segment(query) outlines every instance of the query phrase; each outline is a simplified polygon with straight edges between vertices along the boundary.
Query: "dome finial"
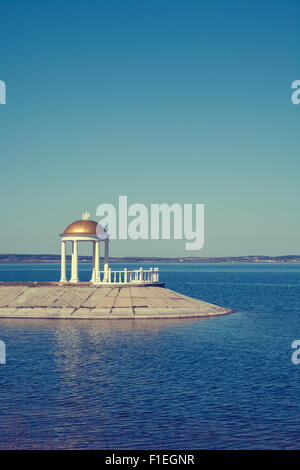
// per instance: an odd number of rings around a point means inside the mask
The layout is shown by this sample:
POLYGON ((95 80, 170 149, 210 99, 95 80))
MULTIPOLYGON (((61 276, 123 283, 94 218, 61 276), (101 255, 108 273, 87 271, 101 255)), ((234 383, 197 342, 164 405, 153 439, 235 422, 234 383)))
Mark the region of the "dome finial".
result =
POLYGON ((82 220, 88 220, 90 217, 90 213, 88 212, 84 212, 82 215, 82 220))

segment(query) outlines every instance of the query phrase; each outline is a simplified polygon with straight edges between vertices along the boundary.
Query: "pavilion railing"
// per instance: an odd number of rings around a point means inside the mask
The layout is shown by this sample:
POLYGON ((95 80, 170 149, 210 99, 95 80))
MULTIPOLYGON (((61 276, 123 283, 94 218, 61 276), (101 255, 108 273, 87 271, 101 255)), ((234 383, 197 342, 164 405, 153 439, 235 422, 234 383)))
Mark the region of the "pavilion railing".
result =
POLYGON ((110 268, 105 271, 99 271, 98 282, 102 284, 103 283, 107 283, 111 284, 118 283, 124 284, 135 283, 154 283, 159 282, 159 273, 158 268, 151 268, 147 270, 142 268, 135 270, 129 270, 125 268, 124 270, 114 271, 110 268))

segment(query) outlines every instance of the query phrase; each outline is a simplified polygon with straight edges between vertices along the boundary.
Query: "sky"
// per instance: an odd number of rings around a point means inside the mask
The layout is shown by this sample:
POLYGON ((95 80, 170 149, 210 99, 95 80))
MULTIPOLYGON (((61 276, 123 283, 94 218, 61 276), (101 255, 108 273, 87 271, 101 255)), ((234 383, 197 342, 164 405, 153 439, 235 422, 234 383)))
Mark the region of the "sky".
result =
MULTIPOLYGON (((112 256, 222 256, 299 254, 300 232, 299 203, 299 148, 300 106, 291 103, 291 83, 300 78, 300 59, 299 36, 300 4, 298 0, 273 1, 217 0, 54 0, 50 2, 31 0, 0 0, 0 77, 6 84, 6 105, 0 105, 0 218, 0 253, 60 253, 60 234, 68 224, 80 218, 84 211, 90 212, 92 219, 97 220, 96 209, 102 202, 117 205, 120 194, 128 196, 128 204, 141 203, 149 207, 153 203, 205 204, 205 240, 203 250, 185 251, 185 240, 113 240, 110 247, 112 256)), ((89 252, 91 247, 84 246, 79 254, 89 252)))

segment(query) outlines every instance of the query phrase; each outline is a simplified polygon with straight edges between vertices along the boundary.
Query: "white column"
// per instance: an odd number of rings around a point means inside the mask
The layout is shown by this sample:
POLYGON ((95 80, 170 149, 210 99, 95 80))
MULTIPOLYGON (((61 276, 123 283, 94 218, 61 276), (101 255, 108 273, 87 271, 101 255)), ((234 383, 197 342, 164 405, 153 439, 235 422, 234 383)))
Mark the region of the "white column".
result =
POLYGON ((108 239, 106 239, 104 243, 105 243, 104 261, 104 278, 105 282, 108 282, 108 273, 109 263, 108 265, 109 259, 109 250, 108 239))
POLYGON ((99 260, 99 243, 97 240, 95 243, 95 282, 98 283, 100 282, 100 278, 99 267, 100 269, 99 260))
POLYGON ((72 243, 72 259, 71 274, 71 278, 70 282, 75 283, 79 282, 78 281, 78 243, 75 239, 72 243))
POLYGON ((105 247, 104 264, 104 270, 106 271, 108 270, 109 258, 109 241, 107 238, 105 241, 105 247))
POLYGON ((92 269, 92 274, 91 283, 94 283, 95 281, 95 242, 92 242, 93 246, 93 252, 92 269))
POLYGON ((60 282, 63 283, 67 282, 66 275, 66 243, 67 242, 63 241, 61 243, 61 275, 60 282))

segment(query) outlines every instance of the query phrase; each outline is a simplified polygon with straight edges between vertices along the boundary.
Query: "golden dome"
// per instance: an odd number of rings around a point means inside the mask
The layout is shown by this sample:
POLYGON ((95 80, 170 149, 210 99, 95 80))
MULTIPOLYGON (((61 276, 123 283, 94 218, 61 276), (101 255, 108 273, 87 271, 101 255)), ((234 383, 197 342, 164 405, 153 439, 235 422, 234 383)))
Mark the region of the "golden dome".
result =
POLYGON ((105 229, 96 222, 91 220, 77 220, 67 226, 62 235, 94 235, 96 236, 102 233, 106 233, 105 229))

